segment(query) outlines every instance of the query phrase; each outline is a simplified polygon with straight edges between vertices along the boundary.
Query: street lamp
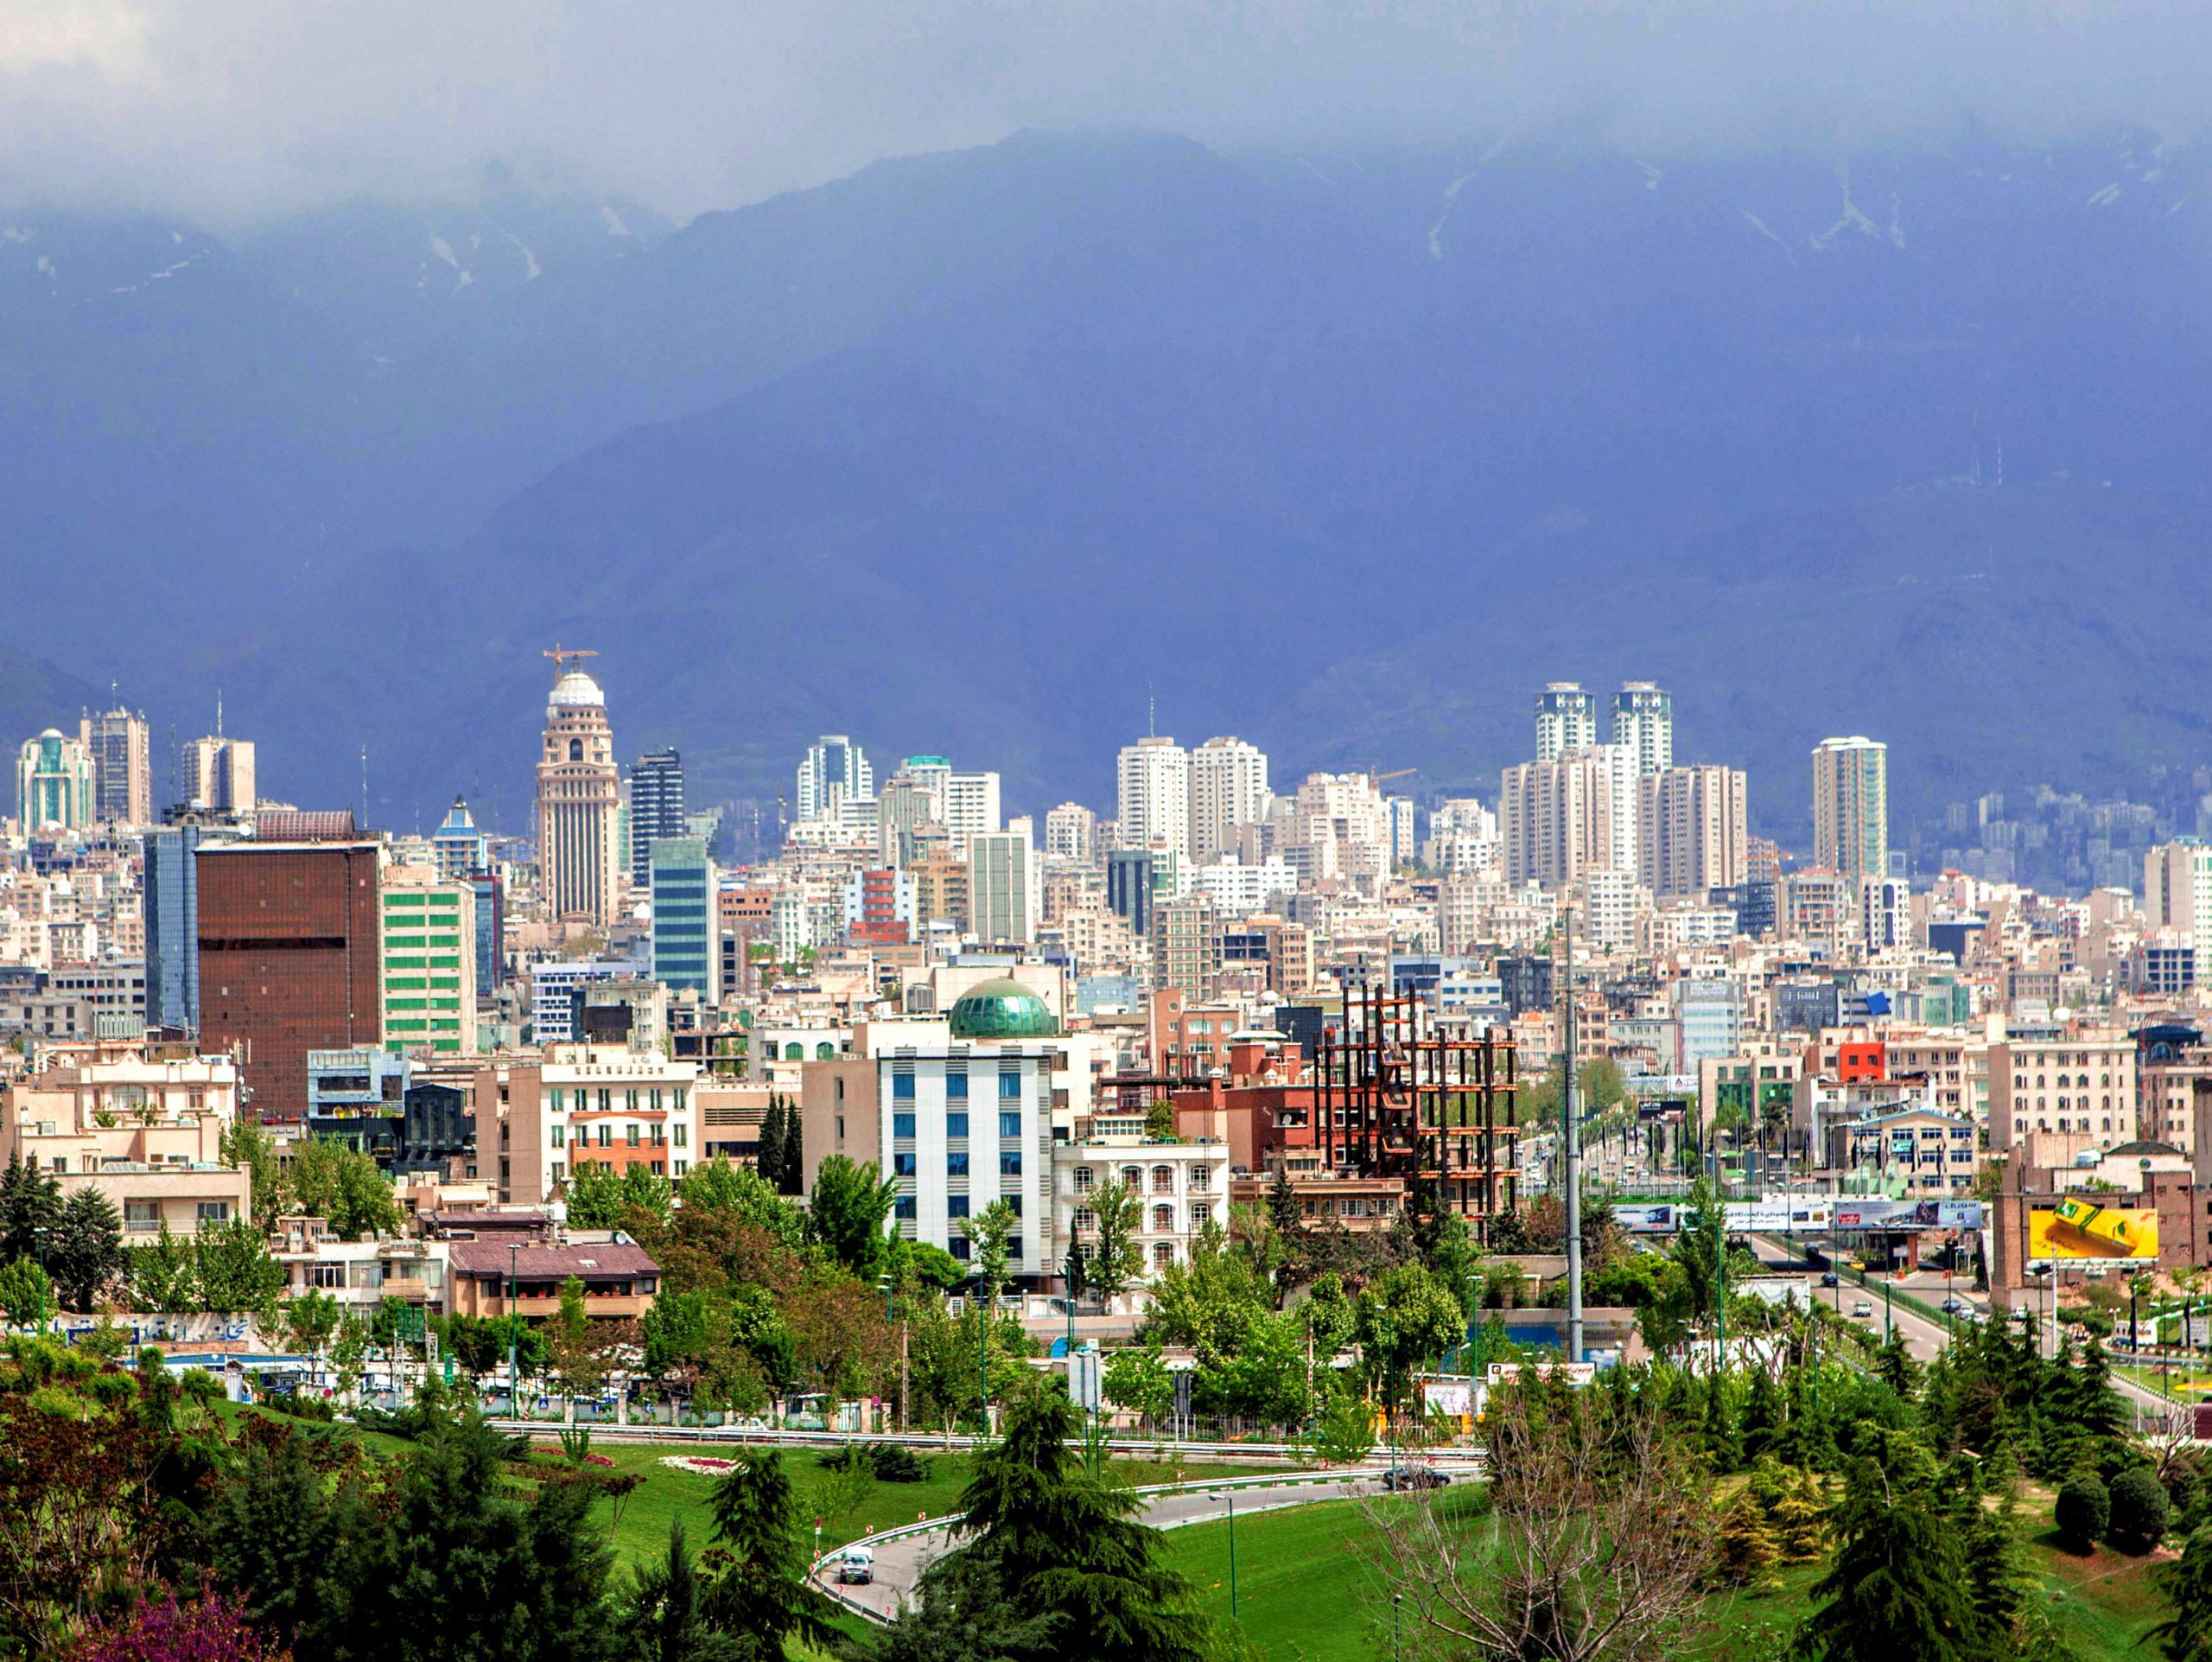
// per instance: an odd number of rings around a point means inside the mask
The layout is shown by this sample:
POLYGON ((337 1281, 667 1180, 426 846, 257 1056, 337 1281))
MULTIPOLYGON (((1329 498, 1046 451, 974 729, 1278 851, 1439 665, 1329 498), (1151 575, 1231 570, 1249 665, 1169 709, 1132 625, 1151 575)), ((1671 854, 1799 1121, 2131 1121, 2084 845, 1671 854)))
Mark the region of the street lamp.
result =
POLYGON ((1393 1621, 1393 1662, 1399 1662, 1400 1653, 1400 1629, 1402 1594, 1394 1593, 1392 1600, 1393 1621))
POLYGON ((510 1417, 520 1419, 518 1378, 518 1244, 511 1243, 511 1264, 508 1303, 510 1383, 510 1417))
POLYGON ((51 1296, 51 1283, 47 1276, 46 1264, 46 1245, 50 1231, 48 1226, 38 1225, 34 1229, 41 1279, 41 1304, 38 1325, 42 1334, 48 1329, 48 1302, 51 1296))

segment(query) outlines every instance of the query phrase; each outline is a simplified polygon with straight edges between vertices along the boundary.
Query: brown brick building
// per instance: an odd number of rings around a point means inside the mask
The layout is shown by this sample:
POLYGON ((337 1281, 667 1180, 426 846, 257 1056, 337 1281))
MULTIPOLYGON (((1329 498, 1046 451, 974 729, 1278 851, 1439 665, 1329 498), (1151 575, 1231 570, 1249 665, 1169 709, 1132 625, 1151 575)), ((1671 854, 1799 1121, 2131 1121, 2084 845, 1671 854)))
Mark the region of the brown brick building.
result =
POLYGON ((379 845, 372 841, 203 844, 197 852, 202 1044, 210 1052, 238 1047, 249 1114, 270 1120, 302 1120, 307 1110, 307 1051, 375 1044, 380 1041, 379 924, 379 845))

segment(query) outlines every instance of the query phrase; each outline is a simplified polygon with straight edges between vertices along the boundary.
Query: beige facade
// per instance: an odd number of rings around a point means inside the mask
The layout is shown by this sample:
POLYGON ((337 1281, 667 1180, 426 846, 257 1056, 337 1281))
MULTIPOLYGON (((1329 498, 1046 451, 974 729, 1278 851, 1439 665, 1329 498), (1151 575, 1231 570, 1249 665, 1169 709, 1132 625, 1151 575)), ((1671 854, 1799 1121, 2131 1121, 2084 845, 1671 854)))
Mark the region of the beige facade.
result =
POLYGON ((2122 1032, 2011 1038, 1989 1047, 1989 1143, 1993 1149, 2012 1149, 2032 1134, 2044 1132, 2081 1139, 2082 1148, 2104 1151, 2137 1138, 2137 1051, 2135 1042, 2122 1032))
POLYGON ((1641 793, 1639 876, 1660 900, 1704 895, 1716 888, 1742 884, 1746 880, 1748 845, 1746 775, 1741 771, 1715 765, 1700 765, 1643 774, 1639 782, 1641 793))
POLYGON ((602 927, 614 917, 626 859, 618 840, 620 783, 603 691, 593 678, 578 668, 560 673, 549 697, 537 782, 538 849, 541 899, 550 917, 578 919, 602 927))
POLYGON ((123 1219, 126 1239, 154 1235, 165 1223, 174 1232, 190 1233, 202 1225, 251 1216, 250 1174, 222 1161, 221 1143, 238 1111, 238 1073, 230 1057, 149 1056, 141 1048, 111 1043, 53 1047, 40 1053, 41 1070, 0 1087, 0 1161, 15 1157, 58 1178, 66 1194, 86 1188, 105 1194, 123 1219))
POLYGON ((698 1063, 620 1046, 558 1044, 547 1047, 542 1059, 493 1064, 480 1072, 477 1090, 480 1169, 486 1101, 498 1105, 502 1129, 499 1166, 500 1199, 505 1203, 535 1207, 557 1200, 575 1167, 593 1162, 620 1172, 639 1165, 671 1180, 683 1176, 702 1155, 698 1063))

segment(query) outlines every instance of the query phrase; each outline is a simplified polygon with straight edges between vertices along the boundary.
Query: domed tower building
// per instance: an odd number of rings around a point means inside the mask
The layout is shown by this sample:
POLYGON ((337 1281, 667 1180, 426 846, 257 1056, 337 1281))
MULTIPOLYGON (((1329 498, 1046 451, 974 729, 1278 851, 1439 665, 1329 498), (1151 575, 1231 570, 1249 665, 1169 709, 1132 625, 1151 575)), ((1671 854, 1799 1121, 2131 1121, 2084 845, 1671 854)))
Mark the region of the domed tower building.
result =
POLYGON ((537 846, 541 897, 549 916, 606 927, 614 917, 624 851, 620 848, 620 780, 603 690, 578 662, 595 653, 556 648, 545 654, 555 659, 556 677, 549 697, 541 756, 537 770, 537 846))

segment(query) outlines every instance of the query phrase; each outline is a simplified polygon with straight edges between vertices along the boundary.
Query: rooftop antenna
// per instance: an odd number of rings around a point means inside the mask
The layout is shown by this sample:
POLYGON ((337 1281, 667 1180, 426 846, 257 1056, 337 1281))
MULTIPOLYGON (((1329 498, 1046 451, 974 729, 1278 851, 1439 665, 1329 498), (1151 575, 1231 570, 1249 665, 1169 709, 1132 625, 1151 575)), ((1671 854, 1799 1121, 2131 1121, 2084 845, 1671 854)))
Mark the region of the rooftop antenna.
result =
POLYGON ((368 755, 366 746, 363 745, 360 749, 362 813, 361 825, 364 829, 368 825, 370 817, 369 809, 368 755))
POLYGON ((1148 679, 1147 684, 1147 736, 1156 736, 1156 702, 1152 682, 1148 679))
POLYGON ((222 735, 223 726, 222 691, 219 685, 217 695, 215 714, 215 736, 219 739, 222 735))

